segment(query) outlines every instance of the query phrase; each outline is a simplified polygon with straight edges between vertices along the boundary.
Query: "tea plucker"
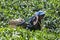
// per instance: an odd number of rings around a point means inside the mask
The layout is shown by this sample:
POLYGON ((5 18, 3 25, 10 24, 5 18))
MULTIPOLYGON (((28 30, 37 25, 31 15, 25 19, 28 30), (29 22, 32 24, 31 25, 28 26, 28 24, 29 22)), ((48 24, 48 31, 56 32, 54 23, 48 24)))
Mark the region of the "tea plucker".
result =
POLYGON ((45 14, 46 13, 42 11, 39 11, 35 12, 35 13, 29 20, 27 24, 24 19, 21 18, 10 20, 10 24, 11 26, 16 28, 18 26, 22 26, 24 28, 32 30, 41 30, 41 26, 40 23, 41 25, 41 20, 42 20, 45 14))
POLYGON ((29 23, 26 28, 32 30, 41 30, 41 26, 40 23, 41 25, 41 20, 44 18, 45 14, 45 12, 43 11, 38 11, 36 12, 35 12, 34 16, 31 17, 29 21, 29 23))

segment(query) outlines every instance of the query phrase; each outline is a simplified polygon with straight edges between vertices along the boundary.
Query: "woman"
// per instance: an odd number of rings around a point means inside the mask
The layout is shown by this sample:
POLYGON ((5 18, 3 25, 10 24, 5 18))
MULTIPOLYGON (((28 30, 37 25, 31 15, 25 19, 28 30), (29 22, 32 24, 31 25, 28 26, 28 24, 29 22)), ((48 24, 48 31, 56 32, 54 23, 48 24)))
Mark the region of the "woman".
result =
POLYGON ((37 29, 41 30, 41 25, 40 27, 41 21, 43 18, 45 14, 43 11, 39 11, 35 13, 35 15, 30 18, 29 23, 26 28, 32 30, 39 30, 37 29))
POLYGON ((34 14, 35 15, 31 17, 28 23, 26 23, 24 19, 20 18, 18 19, 10 20, 10 23, 11 27, 22 26, 24 27, 22 28, 24 28, 32 30, 38 30, 39 29, 40 31, 41 28, 40 23, 41 25, 41 20, 42 20, 45 14, 43 11, 38 11, 34 14))

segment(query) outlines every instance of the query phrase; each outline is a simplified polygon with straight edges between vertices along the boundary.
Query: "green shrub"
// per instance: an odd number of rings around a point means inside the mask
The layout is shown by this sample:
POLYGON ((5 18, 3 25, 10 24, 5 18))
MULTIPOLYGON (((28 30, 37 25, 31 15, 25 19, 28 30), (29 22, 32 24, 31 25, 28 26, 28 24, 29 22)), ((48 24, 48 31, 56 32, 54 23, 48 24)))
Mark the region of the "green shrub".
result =
POLYGON ((8 39, 13 40, 20 40, 18 39, 23 40, 29 40, 27 39, 32 40, 60 40, 60 0, 0 0, 0 39, 3 40, 10 40, 8 39), (56 27, 55 31, 54 29, 49 30, 51 29, 46 30, 48 29, 42 29, 42 31, 37 30, 34 32, 35 31, 30 31, 25 29, 15 28, 17 29, 10 28, 12 29, 6 27, 10 27, 8 26, 9 24, 9 20, 12 19, 18 18, 21 17, 25 19, 27 22, 28 20, 28 18, 32 16, 36 11, 32 11, 34 10, 38 10, 38 9, 42 10, 46 12, 44 19, 43 21, 42 19, 42 23, 43 27, 56 27))

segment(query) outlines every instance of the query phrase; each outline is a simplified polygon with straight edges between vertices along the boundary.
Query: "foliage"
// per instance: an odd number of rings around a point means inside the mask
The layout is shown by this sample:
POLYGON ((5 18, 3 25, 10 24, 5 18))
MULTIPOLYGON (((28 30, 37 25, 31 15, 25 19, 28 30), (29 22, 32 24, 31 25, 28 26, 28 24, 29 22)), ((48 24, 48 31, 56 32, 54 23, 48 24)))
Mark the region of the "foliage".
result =
POLYGON ((55 32, 49 32, 48 29, 44 29, 40 31, 41 30, 31 31, 24 29, 20 29, 18 26, 16 29, 12 28, 0 28, 0 40, 59 40, 60 38, 60 34, 55 32), (58 35, 58 36, 57 37, 57 35, 58 35))
POLYGON ((29 39, 29 40, 59 40, 60 38, 59 38, 60 37, 60 0, 0 0, 0 39, 5 40, 5 39, 8 40, 8 39, 13 40, 14 39, 14 40, 18 40, 21 39, 21 40, 28 40, 29 39), (42 20, 42 25, 43 25, 43 27, 51 28, 51 30, 50 29, 47 30, 47 29, 45 30, 45 29, 43 31, 37 31, 37 30, 34 33, 33 31, 32 32, 28 30, 25 30, 25 29, 12 29, 12 28, 10 29, 10 28, 5 28, 10 26, 8 26, 9 25, 9 21, 11 19, 19 18, 20 17, 24 18, 25 20, 28 21, 28 18, 31 17, 36 11, 33 11, 33 10, 37 10, 39 9, 45 11, 46 13, 44 19, 42 20), (53 28, 55 28, 56 27, 55 31, 53 28), (52 27, 54 27, 52 28, 52 27), (18 33, 16 34, 16 33, 18 33))

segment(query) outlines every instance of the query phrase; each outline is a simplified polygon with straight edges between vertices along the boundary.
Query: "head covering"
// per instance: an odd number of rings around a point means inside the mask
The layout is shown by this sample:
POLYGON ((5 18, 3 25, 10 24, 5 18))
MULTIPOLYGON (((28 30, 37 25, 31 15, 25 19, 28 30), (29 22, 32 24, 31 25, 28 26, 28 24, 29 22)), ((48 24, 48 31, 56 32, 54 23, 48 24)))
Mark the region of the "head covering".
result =
POLYGON ((39 11, 35 13, 35 15, 40 16, 46 14, 42 11, 39 11))

